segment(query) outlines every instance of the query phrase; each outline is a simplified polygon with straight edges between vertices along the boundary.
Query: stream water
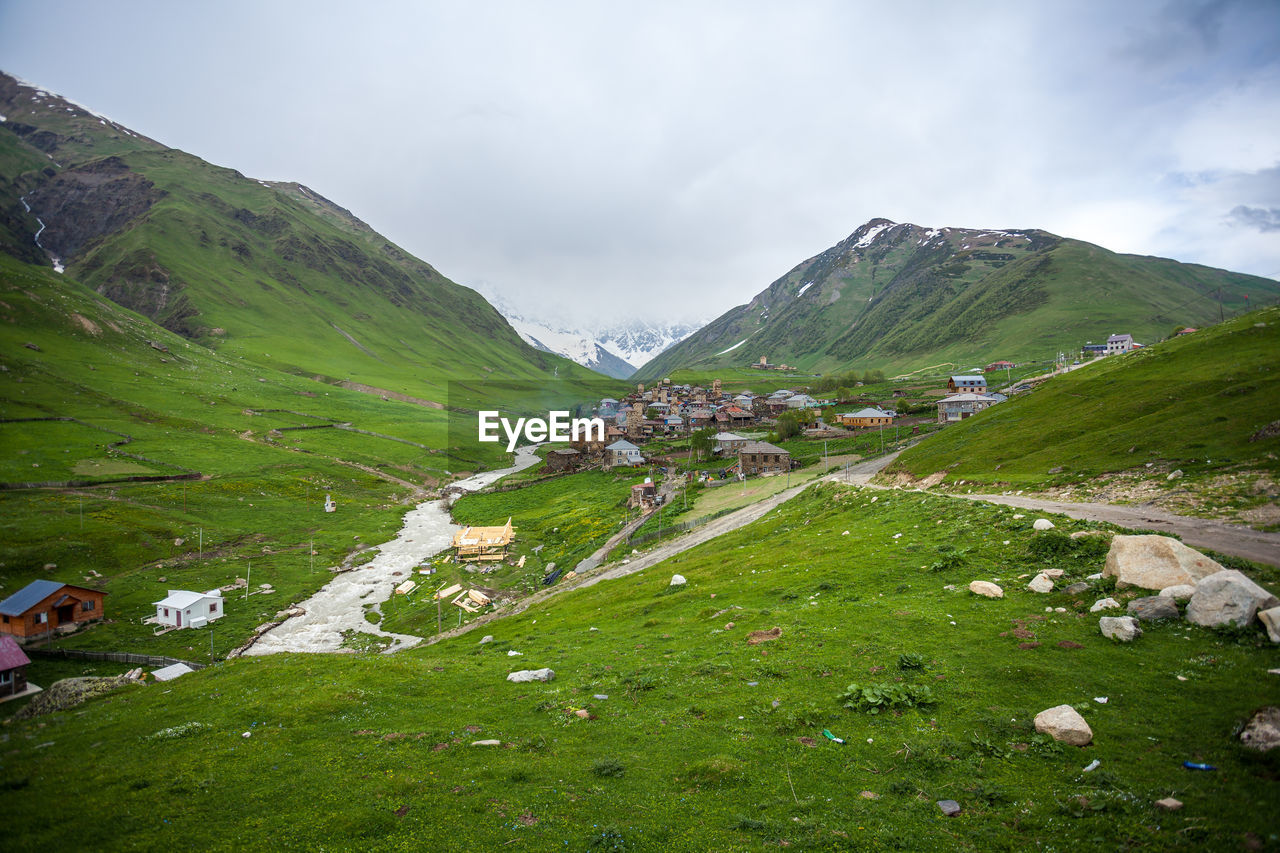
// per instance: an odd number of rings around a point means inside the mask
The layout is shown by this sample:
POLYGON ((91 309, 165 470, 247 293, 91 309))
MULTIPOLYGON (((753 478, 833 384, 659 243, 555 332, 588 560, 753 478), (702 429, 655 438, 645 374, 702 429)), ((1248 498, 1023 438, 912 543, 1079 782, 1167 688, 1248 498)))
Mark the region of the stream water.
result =
MULTIPOLYGON (((457 527, 452 521, 446 499, 423 502, 406 514, 402 527, 396 538, 380 546, 373 561, 337 576, 300 606, 306 613, 291 618, 262 635, 244 654, 263 655, 279 653, 352 651, 342 648, 344 632, 355 631, 390 639, 391 643, 385 653, 411 648, 423 638, 383 631, 365 618, 366 607, 388 601, 397 585, 415 577, 414 570, 418 565, 449 547, 457 527)), ((534 446, 517 449, 514 467, 480 473, 450 486, 470 491, 478 490, 505 476, 530 467, 538 461, 534 446)))

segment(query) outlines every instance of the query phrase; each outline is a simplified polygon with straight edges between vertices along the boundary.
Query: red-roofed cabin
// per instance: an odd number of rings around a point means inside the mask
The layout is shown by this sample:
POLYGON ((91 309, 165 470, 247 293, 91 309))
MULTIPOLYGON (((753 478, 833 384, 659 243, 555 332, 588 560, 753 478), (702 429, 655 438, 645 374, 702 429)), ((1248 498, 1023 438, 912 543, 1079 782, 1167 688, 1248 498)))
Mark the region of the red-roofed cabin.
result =
POLYGON ((0 635, 0 699, 25 692, 27 685, 25 673, 25 667, 31 662, 13 638, 5 635, 0 635))
POLYGON ((48 580, 37 580, 0 602, 0 634, 10 634, 19 644, 47 636, 56 631, 68 631, 81 624, 104 619, 103 607, 105 592, 48 580))

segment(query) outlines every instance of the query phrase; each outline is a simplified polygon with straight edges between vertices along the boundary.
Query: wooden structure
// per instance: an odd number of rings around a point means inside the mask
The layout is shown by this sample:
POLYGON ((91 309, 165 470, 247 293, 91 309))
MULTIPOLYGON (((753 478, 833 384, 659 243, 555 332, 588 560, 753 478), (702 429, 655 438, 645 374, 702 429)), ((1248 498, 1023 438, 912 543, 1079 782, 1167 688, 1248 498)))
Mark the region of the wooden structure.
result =
POLYGON ((499 561, 506 557, 508 547, 515 537, 511 517, 504 526, 484 527, 466 527, 454 534, 452 545, 461 561, 499 561))
POLYGON ((548 453, 545 462, 545 469, 550 472, 558 472, 573 471, 579 466, 582 454, 578 449, 570 448, 559 448, 548 453))
POLYGON ((48 636, 55 632, 68 632, 83 624, 103 619, 105 592, 49 580, 37 580, 0 602, 0 634, 9 634, 20 644, 48 636))
POLYGON ((953 394, 960 393, 972 393, 981 394, 986 391, 986 382, 985 377, 977 375, 957 375, 949 377, 947 388, 948 392, 953 394))
POLYGON ((20 694, 26 691, 27 687, 25 668, 31 661, 11 636, 0 635, 0 699, 20 694))

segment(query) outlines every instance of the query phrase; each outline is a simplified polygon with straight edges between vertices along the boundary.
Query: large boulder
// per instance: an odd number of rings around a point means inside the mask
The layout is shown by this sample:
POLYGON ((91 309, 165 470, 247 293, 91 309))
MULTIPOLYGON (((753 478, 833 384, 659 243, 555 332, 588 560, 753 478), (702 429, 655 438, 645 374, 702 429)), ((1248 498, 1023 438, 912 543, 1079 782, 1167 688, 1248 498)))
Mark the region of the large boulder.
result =
POLYGON ((1205 627, 1246 626, 1251 622, 1259 610, 1267 610, 1280 604, 1280 599, 1255 583, 1238 570, 1224 570, 1201 579, 1186 611, 1186 620, 1205 627))
POLYGON ((997 584, 985 581, 975 580, 969 584, 969 589, 973 594, 996 599, 1003 598, 1003 590, 997 584))
POLYGON ((1077 746, 1086 746, 1092 741, 1092 731, 1084 719, 1071 705, 1065 704, 1042 711, 1034 717, 1034 724, 1037 732, 1051 735, 1054 740, 1077 746))
POLYGON ((1139 626, 1136 618, 1129 616, 1119 617, 1101 617, 1099 621, 1099 627, 1102 634, 1108 638, 1122 642, 1130 642, 1142 634, 1142 630, 1139 626))
POLYGON ((1181 615, 1175 600, 1171 597, 1159 595, 1135 599, 1129 602, 1127 609, 1128 614, 1142 621, 1153 621, 1169 619, 1177 620, 1181 615))
POLYGON ((1103 577, 1116 577, 1116 588, 1136 587, 1158 591, 1170 586, 1186 584, 1194 585, 1203 578, 1223 570, 1222 566, 1195 550, 1170 537, 1158 535, 1118 535, 1113 538, 1105 563, 1103 577))

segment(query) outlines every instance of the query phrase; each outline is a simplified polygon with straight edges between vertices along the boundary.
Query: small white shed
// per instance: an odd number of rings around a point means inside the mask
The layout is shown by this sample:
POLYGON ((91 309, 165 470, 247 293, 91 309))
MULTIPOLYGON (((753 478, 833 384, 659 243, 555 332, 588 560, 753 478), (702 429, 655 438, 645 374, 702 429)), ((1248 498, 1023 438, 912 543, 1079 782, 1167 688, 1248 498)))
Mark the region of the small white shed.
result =
POLYGON ((222 592, 216 589, 204 593, 180 590, 169 590, 166 598, 155 603, 157 621, 162 625, 171 626, 175 628, 200 627, 224 615, 222 592))

